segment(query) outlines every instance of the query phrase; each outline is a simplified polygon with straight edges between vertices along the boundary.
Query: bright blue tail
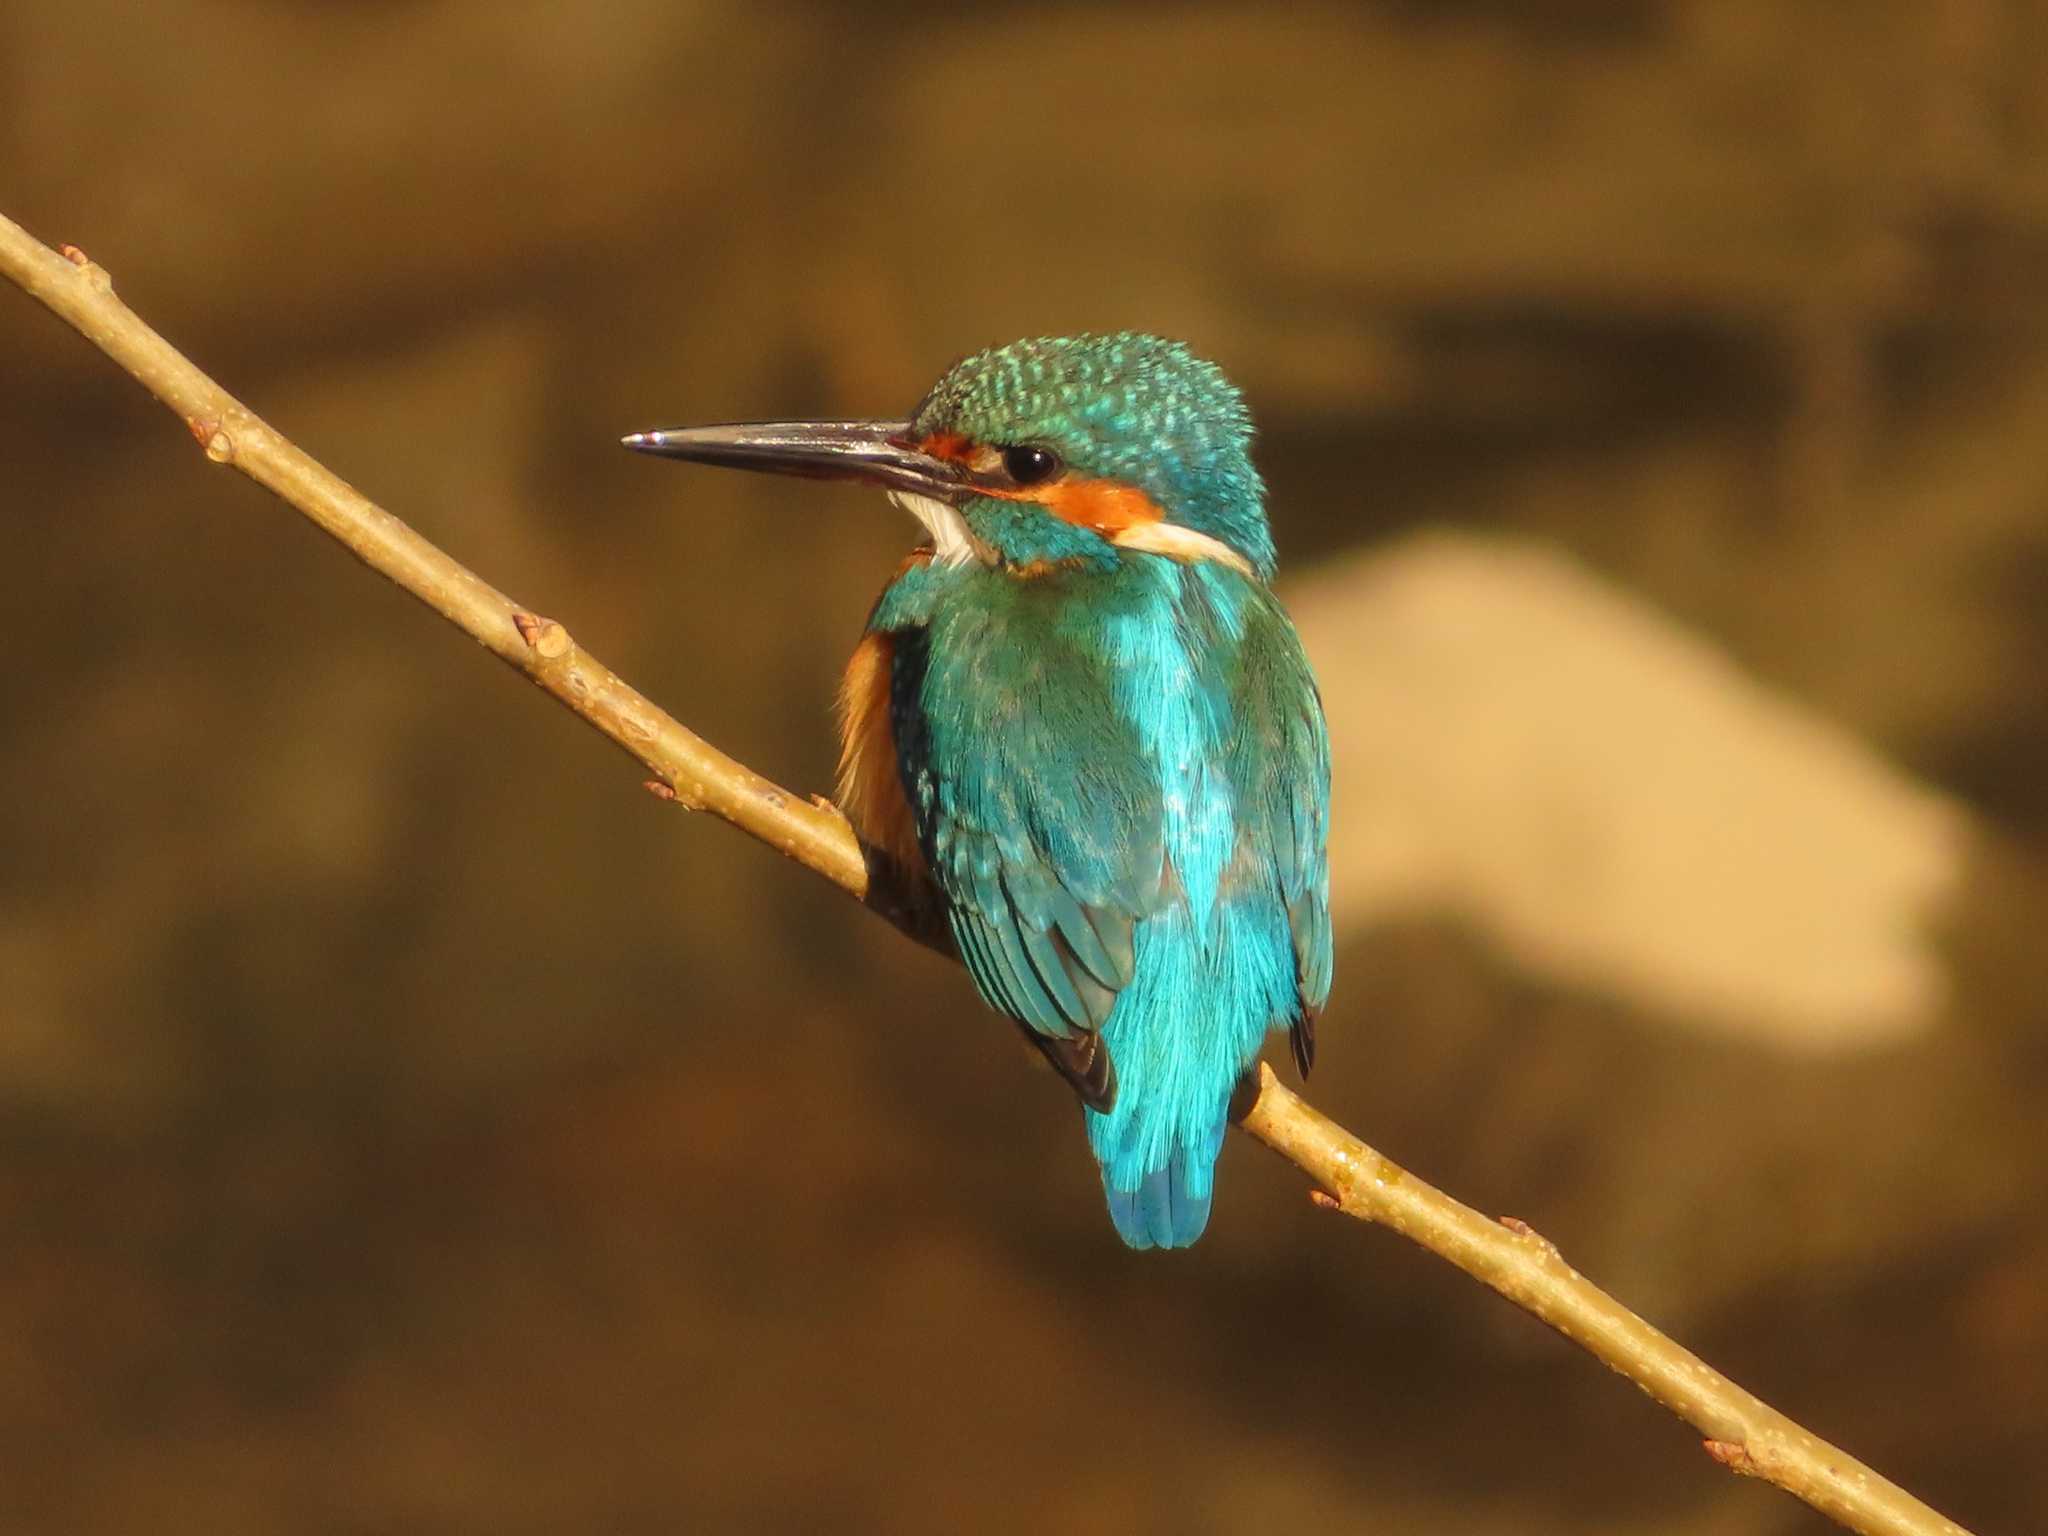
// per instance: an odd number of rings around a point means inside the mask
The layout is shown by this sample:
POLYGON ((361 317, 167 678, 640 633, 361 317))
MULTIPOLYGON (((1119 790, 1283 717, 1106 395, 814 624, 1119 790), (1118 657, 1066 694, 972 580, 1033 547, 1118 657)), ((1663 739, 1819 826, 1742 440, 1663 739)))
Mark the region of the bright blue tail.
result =
POLYGON ((1124 1242, 1134 1250, 1183 1248, 1192 1245, 1205 1231, 1211 1209, 1215 1163, 1225 1128, 1219 1123, 1212 1138, 1202 1147, 1173 1146, 1164 1165, 1144 1174, 1134 1188, 1118 1188, 1110 1163, 1101 1168, 1111 1218, 1124 1242))
POLYGON ((1297 1005, 1293 952, 1284 912, 1274 903, 1223 905, 1206 943, 1193 940, 1194 922, 1185 907, 1172 908, 1138 926, 1134 982, 1120 997, 1102 1032, 1118 1074, 1117 1098, 1109 1115, 1084 1110, 1092 1149, 1099 1163, 1112 1220, 1124 1242, 1134 1249, 1185 1248, 1202 1236, 1210 1215, 1216 1166, 1225 1137, 1231 1091, 1257 1051, 1269 1023, 1287 1020, 1297 1005))

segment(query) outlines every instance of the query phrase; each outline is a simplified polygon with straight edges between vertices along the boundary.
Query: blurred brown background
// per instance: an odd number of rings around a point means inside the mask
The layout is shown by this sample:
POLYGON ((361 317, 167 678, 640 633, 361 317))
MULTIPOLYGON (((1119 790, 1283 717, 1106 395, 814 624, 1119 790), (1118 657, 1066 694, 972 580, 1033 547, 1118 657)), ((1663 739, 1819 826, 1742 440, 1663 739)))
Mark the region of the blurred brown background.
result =
MULTIPOLYGON (((828 785, 836 671, 911 525, 870 495, 651 465, 614 447, 622 430, 703 419, 900 412, 954 355, 1020 334, 1136 326, 1187 336, 1249 390, 1288 574, 1338 735, 1340 964, 1315 1101, 1480 1209, 1516 1214, 1732 1374, 1982 1531, 2028 1529, 2048 1494, 2043 994, 2048 978, 2048 14, 2021 0, 1790 7, 1762 0, 1556 0, 1304 10, 790 5, 12 0, 0 13, 0 210, 103 261, 137 310, 284 430, 727 748, 795 787, 828 785)), ((1431 1258, 1313 1212, 1293 1171, 1234 1142, 1211 1235, 1186 1257, 1130 1256, 1114 1242, 1071 1107, 950 968, 755 845, 657 805, 616 753, 236 476, 212 471, 162 411, 20 295, 0 296, 0 1528, 28 1532, 910 1530, 1779 1533, 1824 1528, 1785 1498, 1715 1471, 1675 1421, 1431 1258)))

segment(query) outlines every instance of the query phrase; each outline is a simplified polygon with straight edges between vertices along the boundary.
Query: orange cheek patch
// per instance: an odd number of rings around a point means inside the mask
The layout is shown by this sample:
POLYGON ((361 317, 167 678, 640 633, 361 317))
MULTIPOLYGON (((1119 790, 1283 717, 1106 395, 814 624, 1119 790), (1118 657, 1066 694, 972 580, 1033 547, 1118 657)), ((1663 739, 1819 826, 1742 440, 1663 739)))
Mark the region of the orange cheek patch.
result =
POLYGON ((1021 490, 1017 495, 1042 504, 1059 519, 1109 535, 1138 525, 1163 521, 1164 513, 1145 493, 1134 487, 1110 480, 1068 478, 1021 490))
MULTIPOLYGON (((1044 506, 1051 514, 1071 524, 1092 529, 1108 537, 1140 525, 1164 522, 1164 511, 1141 490, 1116 481, 1070 475, 1038 485, 1002 488, 984 484, 976 488, 979 494, 1006 500, 1025 500, 1044 506)), ((914 444, 918 450, 934 458, 963 465, 971 471, 990 471, 1000 460, 996 451, 957 432, 931 434, 914 444)))

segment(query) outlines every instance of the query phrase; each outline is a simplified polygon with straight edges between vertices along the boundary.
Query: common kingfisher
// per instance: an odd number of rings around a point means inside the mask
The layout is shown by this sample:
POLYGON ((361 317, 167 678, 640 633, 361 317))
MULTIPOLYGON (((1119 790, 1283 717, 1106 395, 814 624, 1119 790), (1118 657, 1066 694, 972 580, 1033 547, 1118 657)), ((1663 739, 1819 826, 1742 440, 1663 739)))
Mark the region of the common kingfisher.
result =
POLYGON ((907 420, 717 425, 633 434, 625 446, 675 459, 878 485, 928 533, 876 601, 843 680, 838 802, 864 844, 943 921, 986 1003, 1013 1019, 1078 1094, 1115 1228, 1132 1249, 1187 1247, 1204 1232, 1232 1094, 1270 1029, 1287 1028, 1304 1077, 1333 973, 1327 866, 1329 747, 1319 694, 1297 633, 1269 587, 1277 564, 1243 398, 1217 367, 1167 338, 1125 333, 1024 340, 971 355, 945 373, 907 420))

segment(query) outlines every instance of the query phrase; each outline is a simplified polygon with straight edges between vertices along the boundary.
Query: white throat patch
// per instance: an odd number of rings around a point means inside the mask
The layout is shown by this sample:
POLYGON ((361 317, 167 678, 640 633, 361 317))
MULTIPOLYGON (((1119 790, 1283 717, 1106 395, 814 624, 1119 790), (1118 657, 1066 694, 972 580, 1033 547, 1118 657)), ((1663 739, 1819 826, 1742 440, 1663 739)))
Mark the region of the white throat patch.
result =
POLYGON ((891 489, 887 494, 892 502, 910 513, 924 526, 932 538, 934 563, 944 566, 961 566, 977 561, 992 563, 991 556, 975 537, 957 510, 944 502, 921 493, 891 489))

